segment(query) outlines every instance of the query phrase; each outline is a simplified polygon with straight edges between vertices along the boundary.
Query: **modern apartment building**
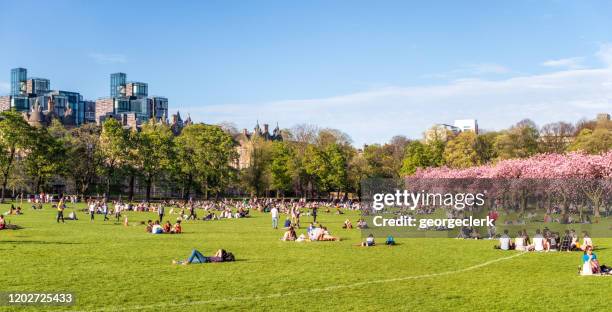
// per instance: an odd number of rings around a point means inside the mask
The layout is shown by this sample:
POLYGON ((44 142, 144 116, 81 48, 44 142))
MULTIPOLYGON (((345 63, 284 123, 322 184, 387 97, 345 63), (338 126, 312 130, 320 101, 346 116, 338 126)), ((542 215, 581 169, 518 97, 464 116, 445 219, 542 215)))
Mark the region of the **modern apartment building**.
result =
POLYGON ((110 75, 110 97, 96 100, 95 115, 95 120, 99 123, 107 118, 112 117, 123 122, 125 126, 135 127, 152 118, 166 122, 168 119, 168 98, 156 96, 149 98, 148 84, 144 82, 128 81, 126 73, 114 73, 110 75))
MULTIPOLYGON (((86 122, 85 117, 85 102, 80 93, 76 92, 60 90, 52 90, 50 80, 45 78, 28 78, 27 69, 23 68, 15 68, 11 70, 11 80, 10 95, 4 96, 0 96, 0 110, 5 110, 12 109, 24 113, 28 119, 34 109, 40 110, 37 115, 50 118, 56 118, 65 124, 77 126, 86 122), (54 104, 49 108, 49 103, 54 104)), ((42 117, 37 123, 44 124, 50 122, 42 117)))

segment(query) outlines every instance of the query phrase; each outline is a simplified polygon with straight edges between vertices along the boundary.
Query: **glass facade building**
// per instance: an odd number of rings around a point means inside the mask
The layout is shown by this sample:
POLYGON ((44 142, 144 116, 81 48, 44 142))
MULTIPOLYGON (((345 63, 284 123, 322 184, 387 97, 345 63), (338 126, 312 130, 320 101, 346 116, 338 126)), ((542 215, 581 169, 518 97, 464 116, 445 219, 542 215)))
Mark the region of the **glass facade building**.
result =
POLYGON ((23 68, 15 68, 11 70, 11 95, 15 96, 17 95, 21 95, 25 94, 26 90, 25 91, 26 86, 27 76, 27 69, 23 68))
POLYGON ((28 112, 30 109, 30 101, 28 97, 26 96, 12 96, 11 99, 11 108, 17 111, 22 112, 28 112))
POLYGON ((147 97, 148 95, 148 87, 147 83, 139 82, 131 82, 127 84, 127 88, 131 88, 131 90, 127 90, 128 94, 132 96, 141 97, 147 97))
POLYGON ((126 83, 126 75, 127 74, 123 73, 118 72, 120 73, 115 73, 111 74, 110 95, 112 97, 117 97, 124 96, 125 94, 125 90, 124 90, 126 83))
POLYGON ((49 79, 39 78, 31 78, 30 80, 29 78, 27 83, 29 87, 32 90, 28 90, 28 93, 35 94, 39 94, 47 92, 50 90, 50 81, 49 79))

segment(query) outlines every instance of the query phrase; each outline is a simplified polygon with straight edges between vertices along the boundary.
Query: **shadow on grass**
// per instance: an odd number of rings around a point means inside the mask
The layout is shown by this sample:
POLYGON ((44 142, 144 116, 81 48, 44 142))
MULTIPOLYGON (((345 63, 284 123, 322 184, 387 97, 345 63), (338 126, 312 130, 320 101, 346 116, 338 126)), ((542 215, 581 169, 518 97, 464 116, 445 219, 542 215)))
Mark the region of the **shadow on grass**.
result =
POLYGON ((4 241, 0 241, 0 244, 48 244, 65 245, 69 245, 80 244, 82 243, 66 242, 58 242, 42 241, 26 240, 20 241, 22 240, 2 240, 4 241))

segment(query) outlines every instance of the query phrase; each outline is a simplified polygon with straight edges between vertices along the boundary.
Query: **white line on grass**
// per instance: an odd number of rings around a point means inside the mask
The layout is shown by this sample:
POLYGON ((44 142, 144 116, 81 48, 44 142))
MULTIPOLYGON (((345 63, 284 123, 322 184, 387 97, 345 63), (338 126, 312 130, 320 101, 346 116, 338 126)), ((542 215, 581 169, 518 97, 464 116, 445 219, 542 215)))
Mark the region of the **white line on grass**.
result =
POLYGON ((153 308, 167 307, 190 306, 200 305, 204 304, 234 301, 259 300, 277 298, 299 294, 318 292, 355 287, 372 284, 386 283, 436 277, 457 274, 478 269, 501 261, 508 260, 525 254, 528 252, 522 252, 509 256, 487 261, 483 263, 475 265, 465 268, 452 271, 404 277, 388 279, 366 281, 349 284, 337 285, 320 288, 309 289, 300 291, 281 293, 259 296, 252 296, 234 297, 201 301, 181 302, 176 302, 164 303, 126 307, 113 307, 90 310, 86 310, 92 312, 115 311, 137 310, 153 308))

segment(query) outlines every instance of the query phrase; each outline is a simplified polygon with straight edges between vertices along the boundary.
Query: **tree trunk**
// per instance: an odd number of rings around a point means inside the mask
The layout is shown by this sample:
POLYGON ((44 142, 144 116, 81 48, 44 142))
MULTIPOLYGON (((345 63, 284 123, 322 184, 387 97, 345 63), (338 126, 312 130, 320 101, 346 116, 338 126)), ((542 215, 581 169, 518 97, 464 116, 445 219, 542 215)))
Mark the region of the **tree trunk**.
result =
POLYGON ((15 150, 16 149, 12 148, 11 149, 8 161, 3 173, 3 180, 1 193, 0 198, 0 203, 3 203, 5 198, 5 193, 11 166, 15 155, 15 150))
POLYGON ((133 201, 135 182, 135 176, 134 172, 131 172, 130 175, 129 186, 128 197, 129 201, 133 201))
POLYGON ((151 177, 147 177, 145 180, 146 186, 146 202, 149 203, 150 201, 151 193, 152 179, 151 177))

